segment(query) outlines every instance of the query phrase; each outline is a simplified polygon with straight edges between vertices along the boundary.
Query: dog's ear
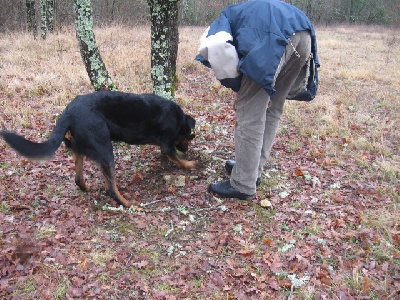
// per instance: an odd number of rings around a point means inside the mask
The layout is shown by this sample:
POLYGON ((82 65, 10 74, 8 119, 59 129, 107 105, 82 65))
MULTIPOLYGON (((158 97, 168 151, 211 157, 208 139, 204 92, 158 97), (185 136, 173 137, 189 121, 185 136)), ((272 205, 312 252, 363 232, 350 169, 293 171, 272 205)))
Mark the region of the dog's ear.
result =
POLYGON ((186 121, 189 126, 192 130, 195 128, 195 123, 196 123, 195 119, 188 115, 186 115, 186 121))

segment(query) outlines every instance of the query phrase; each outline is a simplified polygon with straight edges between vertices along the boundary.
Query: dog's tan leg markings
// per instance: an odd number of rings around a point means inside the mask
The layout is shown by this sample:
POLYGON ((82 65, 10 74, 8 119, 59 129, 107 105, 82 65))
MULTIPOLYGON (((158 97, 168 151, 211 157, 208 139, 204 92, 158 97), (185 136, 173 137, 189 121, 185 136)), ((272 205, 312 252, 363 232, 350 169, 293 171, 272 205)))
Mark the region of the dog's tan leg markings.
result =
POLYGON ((85 182, 85 180, 83 174, 83 166, 84 156, 80 154, 76 151, 74 150, 72 145, 76 143, 70 131, 68 130, 65 135, 65 139, 69 141, 72 144, 68 147, 71 147, 74 156, 75 164, 75 173, 76 171, 75 178, 75 182, 80 189, 84 191, 88 191, 89 190, 85 182))
POLYGON ((104 168, 106 167, 102 167, 104 178, 105 176, 105 186, 107 195, 111 196, 114 199, 121 204, 126 207, 131 207, 132 203, 124 198, 120 193, 117 187, 116 182, 115 173, 115 169, 110 167, 104 168))
POLYGON ((75 158, 75 173, 76 171, 75 178, 75 182, 81 190, 86 191, 88 191, 88 188, 85 182, 85 180, 83 174, 83 168, 84 156, 80 154, 79 154, 75 151, 73 151, 73 154, 75 158))
POLYGON ((179 156, 170 155, 166 154, 169 160, 176 164, 178 167, 182 167, 188 169, 196 169, 197 167, 197 163, 194 161, 190 161, 177 157, 179 156))

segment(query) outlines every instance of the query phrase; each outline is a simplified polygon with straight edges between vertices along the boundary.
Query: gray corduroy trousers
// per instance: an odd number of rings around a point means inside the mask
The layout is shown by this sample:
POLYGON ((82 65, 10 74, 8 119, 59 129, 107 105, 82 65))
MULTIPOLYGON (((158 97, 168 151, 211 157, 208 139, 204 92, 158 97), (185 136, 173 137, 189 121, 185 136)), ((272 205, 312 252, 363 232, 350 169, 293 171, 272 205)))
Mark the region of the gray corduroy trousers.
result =
POLYGON ((277 131, 283 111, 285 101, 290 92, 300 88, 295 86, 298 82, 298 78, 301 71, 308 61, 311 54, 311 38, 308 31, 300 31, 291 37, 290 42, 286 47, 275 76, 275 88, 276 92, 270 97, 262 87, 246 76, 243 76, 241 87, 237 95, 237 99, 235 105, 236 113, 235 136, 235 157, 236 163, 231 173, 230 182, 235 189, 243 193, 250 195, 255 194, 256 190, 256 180, 260 177, 267 159, 269 156, 277 131))

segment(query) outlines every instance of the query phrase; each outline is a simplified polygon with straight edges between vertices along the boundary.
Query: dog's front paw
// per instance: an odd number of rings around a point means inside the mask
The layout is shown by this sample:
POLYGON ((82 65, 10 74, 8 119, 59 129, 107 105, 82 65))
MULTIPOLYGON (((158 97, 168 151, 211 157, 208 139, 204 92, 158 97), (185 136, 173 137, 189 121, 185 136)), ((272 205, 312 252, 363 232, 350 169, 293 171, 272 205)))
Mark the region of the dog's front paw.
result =
POLYGON ((106 194, 112 198, 116 201, 121 205, 125 207, 125 208, 129 208, 135 204, 133 203, 135 202, 126 200, 120 193, 116 187, 114 188, 110 188, 106 189, 106 194))
POLYGON ((193 170, 197 169, 197 162, 195 161, 185 161, 184 164, 184 168, 188 169, 193 170))

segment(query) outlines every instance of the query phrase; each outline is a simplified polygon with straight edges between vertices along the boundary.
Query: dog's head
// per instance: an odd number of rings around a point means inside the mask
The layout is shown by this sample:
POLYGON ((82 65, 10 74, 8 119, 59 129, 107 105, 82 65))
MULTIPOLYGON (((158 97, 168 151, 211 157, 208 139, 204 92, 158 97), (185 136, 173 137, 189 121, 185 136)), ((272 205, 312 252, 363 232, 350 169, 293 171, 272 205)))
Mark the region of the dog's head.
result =
POLYGON ((181 140, 177 141, 176 148, 180 151, 185 153, 188 149, 189 142, 195 138, 195 134, 193 132, 196 123, 195 119, 190 116, 186 115, 185 114, 185 118, 184 123, 181 129, 181 134, 182 132, 183 137, 181 140))

